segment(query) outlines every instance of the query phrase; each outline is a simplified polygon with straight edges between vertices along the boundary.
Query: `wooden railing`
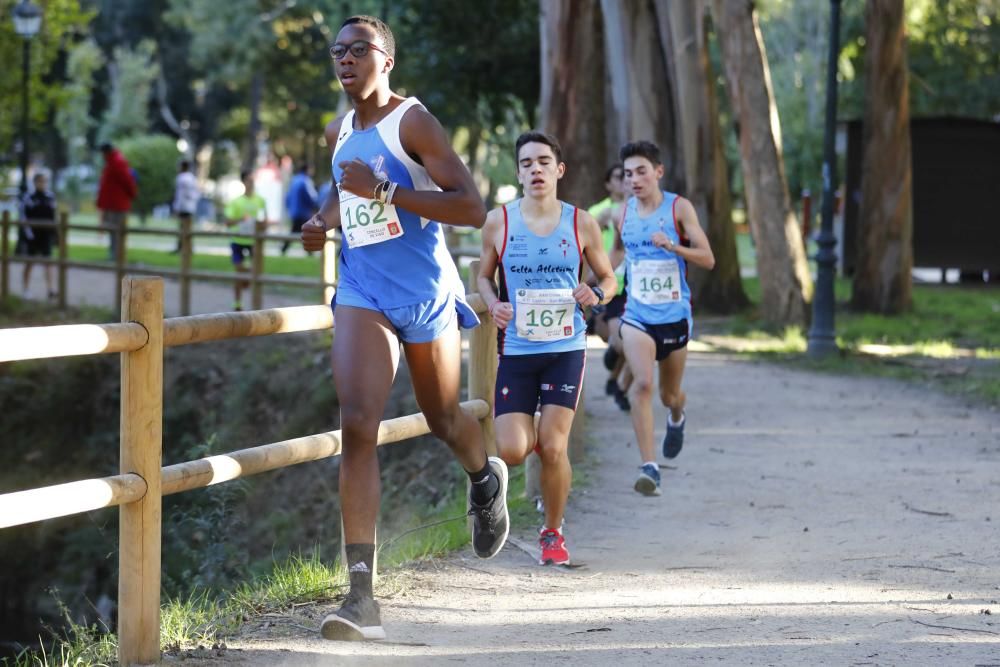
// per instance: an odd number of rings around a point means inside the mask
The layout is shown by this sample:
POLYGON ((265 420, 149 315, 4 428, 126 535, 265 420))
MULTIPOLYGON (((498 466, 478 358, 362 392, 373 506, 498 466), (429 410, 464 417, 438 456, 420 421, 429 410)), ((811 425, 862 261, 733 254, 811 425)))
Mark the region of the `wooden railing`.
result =
MULTIPOLYGON (((158 663, 160 655, 159 632, 161 556, 162 497, 341 453, 341 433, 339 429, 162 467, 163 360, 165 348, 213 340, 331 329, 333 320, 330 307, 321 305, 163 319, 163 279, 125 276, 121 290, 121 323, 0 329, 0 362, 118 352, 121 356, 120 474, 0 495, 0 529, 111 506, 120 506, 118 627, 119 659, 122 665, 158 663)), ((492 407, 496 370, 496 329, 487 316, 470 335, 467 372, 468 399, 460 404, 463 410, 481 422, 489 450, 494 453, 492 407)), ((418 413, 381 422, 378 435, 379 446, 430 433, 424 416, 418 413)), ((469 295, 469 302, 478 313, 486 311, 479 295, 469 295)))
POLYGON ((245 281, 249 283, 251 309, 258 310, 262 308, 264 286, 290 286, 316 289, 323 303, 330 303, 336 282, 336 248, 332 233, 323 249, 321 271, 315 278, 265 275, 265 244, 277 242, 299 242, 299 235, 268 234, 265 222, 257 222, 253 236, 253 251, 251 270, 247 273, 193 270, 194 238, 232 238, 233 232, 193 230, 190 219, 182 219, 180 230, 164 229, 149 229, 124 226, 120 229, 103 225, 71 224, 67 213, 61 212, 55 221, 31 221, 31 226, 39 229, 54 228, 58 231, 57 257, 12 257, 9 236, 11 227, 25 223, 11 220, 9 213, 5 210, 0 218, 0 299, 5 298, 10 292, 8 267, 11 261, 28 261, 42 265, 50 264, 58 267, 57 304, 65 308, 67 299, 67 271, 72 268, 114 272, 116 276, 115 303, 120 303, 122 279, 126 273, 152 275, 176 279, 179 285, 179 314, 187 315, 191 314, 191 283, 196 280, 233 283, 237 281, 245 281), (180 268, 146 267, 127 264, 127 244, 129 237, 134 235, 155 235, 178 239, 180 268), (68 257, 68 234, 71 230, 109 233, 119 235, 115 256, 111 262, 71 261, 68 257))

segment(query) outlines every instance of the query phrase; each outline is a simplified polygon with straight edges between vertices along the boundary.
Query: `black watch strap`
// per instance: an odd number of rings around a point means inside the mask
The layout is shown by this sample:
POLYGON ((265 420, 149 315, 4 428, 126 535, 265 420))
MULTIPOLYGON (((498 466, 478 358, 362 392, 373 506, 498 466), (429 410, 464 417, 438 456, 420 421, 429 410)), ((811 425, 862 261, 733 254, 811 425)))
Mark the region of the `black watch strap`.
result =
POLYGON ((598 305, 604 302, 605 296, 604 291, 598 286, 593 286, 592 290, 598 299, 598 305))

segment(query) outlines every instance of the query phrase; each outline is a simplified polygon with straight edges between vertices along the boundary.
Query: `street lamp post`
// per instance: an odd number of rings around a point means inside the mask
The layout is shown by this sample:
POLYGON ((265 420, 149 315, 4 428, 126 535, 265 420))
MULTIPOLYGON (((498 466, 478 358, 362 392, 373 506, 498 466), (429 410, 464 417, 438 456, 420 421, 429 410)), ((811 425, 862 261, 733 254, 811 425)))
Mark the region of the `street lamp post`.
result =
POLYGON ((834 193, 836 186, 836 165, 835 144, 837 81, 837 65, 839 53, 840 0, 831 0, 830 33, 830 46, 827 71, 826 108, 824 146, 822 207, 820 232, 817 238, 819 248, 816 255, 817 265, 817 281, 813 304, 813 315, 808 337, 808 354, 813 357, 823 357, 837 351, 834 326, 834 281, 836 257, 836 238, 833 232, 834 193))
POLYGON ((42 13, 39 7, 27 0, 22 0, 15 7, 13 11, 13 19, 15 32, 23 38, 22 81, 22 137, 20 193, 22 201, 28 190, 27 175, 30 152, 29 135, 29 88, 30 66, 30 41, 39 31, 42 18, 42 13))

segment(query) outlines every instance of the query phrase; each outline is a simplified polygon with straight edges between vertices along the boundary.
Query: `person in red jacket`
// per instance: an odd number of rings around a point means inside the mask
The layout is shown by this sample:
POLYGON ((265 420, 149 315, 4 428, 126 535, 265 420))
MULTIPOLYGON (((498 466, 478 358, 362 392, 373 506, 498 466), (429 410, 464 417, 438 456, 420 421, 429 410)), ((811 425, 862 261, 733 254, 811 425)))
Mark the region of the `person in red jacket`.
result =
POLYGON ((100 180, 96 204, 99 211, 101 224, 110 228, 110 240, 109 253, 111 261, 116 258, 119 239, 126 224, 127 214, 137 193, 137 187, 130 165, 120 151, 108 142, 99 146, 105 160, 105 164, 100 180))

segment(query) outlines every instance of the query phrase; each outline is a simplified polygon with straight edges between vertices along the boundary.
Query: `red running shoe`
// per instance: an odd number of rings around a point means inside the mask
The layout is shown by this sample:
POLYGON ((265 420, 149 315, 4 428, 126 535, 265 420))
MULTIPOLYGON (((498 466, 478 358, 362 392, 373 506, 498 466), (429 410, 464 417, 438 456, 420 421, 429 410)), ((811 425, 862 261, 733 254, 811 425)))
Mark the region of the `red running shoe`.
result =
POLYGON ((542 565, 565 565, 570 563, 570 556, 565 544, 565 540, 561 533, 557 530, 551 529, 547 529, 540 532, 539 542, 541 554, 539 562, 542 565))

